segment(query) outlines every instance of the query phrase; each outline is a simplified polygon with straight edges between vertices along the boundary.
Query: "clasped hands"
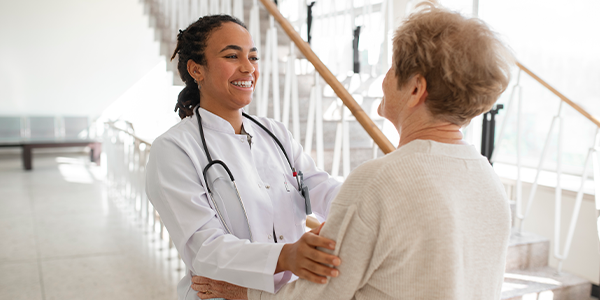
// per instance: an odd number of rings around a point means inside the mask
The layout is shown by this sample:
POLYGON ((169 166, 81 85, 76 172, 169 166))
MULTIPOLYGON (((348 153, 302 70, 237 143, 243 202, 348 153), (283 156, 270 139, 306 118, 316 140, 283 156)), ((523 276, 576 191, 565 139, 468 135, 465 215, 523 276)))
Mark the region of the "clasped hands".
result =
MULTIPOLYGON (((340 258, 315 249, 318 247, 334 250, 336 242, 318 235, 324 223, 317 228, 306 233, 296 242, 292 244, 285 244, 282 249, 277 264, 275 273, 286 271, 290 271, 300 278, 308 280, 315 283, 323 284, 327 282, 327 276, 334 277, 339 276, 339 271, 326 265, 339 266, 341 262, 340 258)), ((192 289, 198 292, 199 299, 223 298, 230 299, 247 299, 247 288, 235 285, 222 281, 213 280, 205 277, 197 276, 193 276, 192 281, 192 289)))

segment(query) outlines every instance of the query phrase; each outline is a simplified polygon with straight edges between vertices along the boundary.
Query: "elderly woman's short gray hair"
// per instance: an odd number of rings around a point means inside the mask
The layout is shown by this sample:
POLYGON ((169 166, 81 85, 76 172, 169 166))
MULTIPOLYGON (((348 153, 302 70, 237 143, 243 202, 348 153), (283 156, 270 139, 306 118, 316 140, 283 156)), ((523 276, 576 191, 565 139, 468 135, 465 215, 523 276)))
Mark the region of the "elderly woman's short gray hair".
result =
POLYGON ((399 88, 415 75, 420 74, 426 79, 428 96, 425 103, 433 116, 458 125, 464 125, 474 117, 484 112, 489 111, 498 98, 505 90, 510 80, 510 67, 514 60, 510 52, 482 20, 474 18, 466 18, 457 13, 429 5, 412 14, 396 31, 393 41, 393 62, 399 88))

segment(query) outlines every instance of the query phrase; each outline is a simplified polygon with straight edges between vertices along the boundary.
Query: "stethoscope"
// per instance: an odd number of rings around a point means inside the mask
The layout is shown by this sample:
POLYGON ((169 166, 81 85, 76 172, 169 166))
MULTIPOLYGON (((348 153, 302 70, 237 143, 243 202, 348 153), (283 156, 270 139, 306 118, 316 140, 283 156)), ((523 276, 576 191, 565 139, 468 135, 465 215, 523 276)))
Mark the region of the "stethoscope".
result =
MULTIPOLYGON (((213 160, 207 147, 202 124, 202 120, 200 115, 198 106, 195 110, 197 118, 201 140, 208 163, 203 170, 203 176, 210 198, 219 218, 227 233, 232 234, 240 238, 247 238, 252 242, 253 240, 246 210, 238 189, 233 175, 225 163, 220 160, 213 160), (223 174, 223 169, 229 180, 228 182, 224 180, 223 176, 217 174, 223 174), (238 223, 239 219, 243 219, 246 222, 238 223), (212 172, 210 171, 216 167, 216 171, 212 172), (237 197, 237 201, 231 198, 237 197)), ((305 210, 307 215, 312 214, 308 187, 304 184, 302 172, 297 170, 293 167, 285 149, 277 137, 261 123, 243 111, 242 115, 253 122, 270 135, 279 147, 284 155, 288 163, 293 175, 296 179, 298 184, 298 191, 305 200, 305 210)))

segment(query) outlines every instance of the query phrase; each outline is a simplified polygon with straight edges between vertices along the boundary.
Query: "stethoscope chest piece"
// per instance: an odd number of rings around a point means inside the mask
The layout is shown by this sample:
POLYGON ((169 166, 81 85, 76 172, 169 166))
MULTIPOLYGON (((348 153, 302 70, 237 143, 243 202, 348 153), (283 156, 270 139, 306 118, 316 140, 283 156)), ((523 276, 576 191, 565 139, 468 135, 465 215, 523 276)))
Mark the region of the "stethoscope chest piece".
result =
MULTIPOLYGON (((204 135, 201 117, 197 106, 196 111, 199 130, 203 148, 208 161, 207 165, 202 172, 211 202, 221 222, 227 233, 232 234, 241 239, 248 239, 253 242, 249 221, 246 210, 233 176, 226 164, 222 161, 218 160, 213 160, 209 152, 204 135)), ((295 170, 283 146, 274 134, 258 121, 243 112, 243 116, 249 119, 270 135, 280 148, 288 163, 298 184, 298 189, 305 200, 305 208, 307 216, 312 213, 308 186, 304 185, 302 172, 295 170)))
POLYGON ((234 179, 228 167, 221 160, 214 160, 207 165, 204 169, 203 174, 207 188, 209 192, 211 202, 221 222, 227 233, 232 234, 241 239, 247 239, 252 242, 253 240, 247 213, 234 179))

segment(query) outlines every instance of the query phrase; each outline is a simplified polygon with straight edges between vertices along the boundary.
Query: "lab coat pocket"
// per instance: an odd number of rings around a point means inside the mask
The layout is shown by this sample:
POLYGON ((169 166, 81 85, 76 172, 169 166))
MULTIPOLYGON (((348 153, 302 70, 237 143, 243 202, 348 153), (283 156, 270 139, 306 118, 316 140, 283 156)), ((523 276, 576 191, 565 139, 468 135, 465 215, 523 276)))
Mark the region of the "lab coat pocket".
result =
POLYGON ((292 206, 293 204, 294 210, 294 223, 297 225, 305 227, 306 217, 305 200, 300 193, 295 189, 290 189, 292 190, 288 193, 292 206))

